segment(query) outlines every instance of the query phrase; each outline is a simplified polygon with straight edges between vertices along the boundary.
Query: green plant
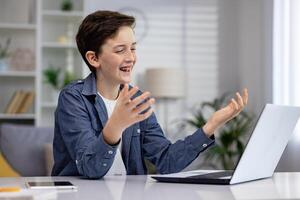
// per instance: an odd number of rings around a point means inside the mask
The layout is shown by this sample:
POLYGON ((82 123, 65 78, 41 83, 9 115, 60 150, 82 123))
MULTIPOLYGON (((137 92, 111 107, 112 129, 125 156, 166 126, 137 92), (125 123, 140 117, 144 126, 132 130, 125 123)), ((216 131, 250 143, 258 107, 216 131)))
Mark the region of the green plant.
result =
POLYGON ((44 82, 52 86, 55 90, 59 90, 71 82, 76 79, 73 73, 70 72, 66 70, 67 71, 62 71, 61 68, 55 68, 52 66, 43 71, 44 78, 44 82))
MULTIPOLYGON (((243 110, 239 115, 228 122, 218 131, 215 143, 217 143, 207 151, 204 155, 204 164, 216 169, 218 167, 217 163, 221 163, 223 169, 233 169, 236 162, 242 154, 245 146, 244 141, 245 137, 249 131, 252 126, 253 116, 247 112, 243 110)), ((220 109, 225 106, 228 102, 228 94, 224 94, 219 98, 214 99, 212 102, 203 102, 200 107, 193 112, 193 118, 191 119, 185 120, 186 123, 195 127, 200 128, 206 123, 208 119, 205 114, 208 112, 212 113, 220 109)))
POLYGON ((65 71, 64 76, 63 87, 67 85, 71 82, 76 79, 76 78, 73 73, 69 72, 70 71, 65 71))
POLYGON ((66 11, 71 11, 73 9, 73 5, 72 0, 62 0, 61 5, 61 10, 66 11))
POLYGON ((6 41, 5 46, 4 44, 2 48, 2 44, 0 42, 0 59, 1 59, 5 58, 9 56, 9 51, 8 51, 11 41, 11 40, 9 37, 6 41))
POLYGON ((48 68, 43 71, 43 74, 45 78, 45 83, 49 84, 50 85, 55 89, 60 89, 59 84, 59 75, 61 70, 58 67, 57 69, 52 67, 50 68, 48 68))

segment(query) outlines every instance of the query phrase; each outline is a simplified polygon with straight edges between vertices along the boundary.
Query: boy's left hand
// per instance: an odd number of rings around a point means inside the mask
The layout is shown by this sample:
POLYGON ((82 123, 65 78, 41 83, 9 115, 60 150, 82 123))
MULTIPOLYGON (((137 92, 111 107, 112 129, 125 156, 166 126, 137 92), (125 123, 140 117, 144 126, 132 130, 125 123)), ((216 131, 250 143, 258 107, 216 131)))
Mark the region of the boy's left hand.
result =
POLYGON ((205 134, 209 137, 219 128, 224 125, 224 124, 238 115, 243 109, 247 104, 248 100, 248 90, 244 88, 243 92, 243 96, 241 96, 237 91, 236 95, 236 99, 232 98, 228 105, 225 107, 215 112, 203 127, 203 130, 205 134))

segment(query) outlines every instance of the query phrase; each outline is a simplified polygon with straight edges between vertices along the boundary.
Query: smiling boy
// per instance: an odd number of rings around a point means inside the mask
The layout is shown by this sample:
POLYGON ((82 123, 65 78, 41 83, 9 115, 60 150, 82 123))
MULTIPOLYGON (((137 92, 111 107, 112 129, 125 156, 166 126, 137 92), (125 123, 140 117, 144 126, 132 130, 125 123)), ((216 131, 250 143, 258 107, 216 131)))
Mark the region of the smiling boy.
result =
POLYGON ((164 135, 151 107, 155 102, 150 93, 141 91, 135 86, 128 85, 131 81, 133 67, 136 62, 136 42, 133 30, 135 20, 132 16, 110 11, 96 11, 85 18, 79 28, 76 38, 78 49, 91 72, 89 76, 83 80, 69 85, 61 91, 57 108, 55 114, 55 134, 53 143, 55 164, 52 172, 52 176, 84 176, 90 178, 101 178, 106 175, 147 174, 144 158, 155 164, 158 173, 171 173, 180 171, 190 164, 200 153, 214 143, 213 133, 228 121, 239 114, 247 103, 248 97, 247 89, 243 93, 243 97, 236 92, 236 100, 232 99, 226 107, 214 113, 205 125, 189 136, 172 144, 164 135))

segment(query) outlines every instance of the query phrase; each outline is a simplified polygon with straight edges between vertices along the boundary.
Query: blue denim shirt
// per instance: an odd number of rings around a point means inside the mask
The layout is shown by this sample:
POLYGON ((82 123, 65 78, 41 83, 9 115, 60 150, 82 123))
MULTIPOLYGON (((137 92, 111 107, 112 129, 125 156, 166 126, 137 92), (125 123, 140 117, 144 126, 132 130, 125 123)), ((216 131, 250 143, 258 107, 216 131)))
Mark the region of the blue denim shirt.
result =
MULTIPOLYGON (((97 95, 96 80, 95 75, 91 73, 87 78, 70 84, 62 90, 60 94, 57 108, 55 112, 55 132, 53 144, 54 156, 54 166, 52 172, 52 176, 84 176, 88 178, 101 178, 106 174, 112 165, 117 149, 117 145, 113 146, 106 143, 103 138, 102 130, 108 119, 105 105, 101 97, 97 95)), ((155 165, 158 172, 163 174, 168 173, 179 172, 192 162, 197 156, 215 141, 209 138, 199 129, 194 133, 183 140, 178 141, 173 144, 165 137, 161 128, 157 121, 154 112, 150 117, 129 127, 123 132, 121 153, 128 175, 133 175, 146 174, 147 170, 143 159, 147 159, 155 165)), ((140 91, 137 96, 141 94, 140 91)))

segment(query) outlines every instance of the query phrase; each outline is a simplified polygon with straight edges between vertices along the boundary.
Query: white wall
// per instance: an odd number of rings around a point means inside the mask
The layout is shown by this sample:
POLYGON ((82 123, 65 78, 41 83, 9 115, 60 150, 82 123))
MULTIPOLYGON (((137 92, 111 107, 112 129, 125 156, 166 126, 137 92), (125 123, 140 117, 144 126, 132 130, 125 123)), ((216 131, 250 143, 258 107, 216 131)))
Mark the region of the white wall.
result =
POLYGON ((238 5, 236 0, 220 0, 219 3, 219 89, 220 93, 236 91, 239 89, 238 74, 238 43, 237 39, 238 35, 238 19, 237 15, 238 9, 238 5))
POLYGON ((246 86, 249 90, 249 102, 248 109, 258 115, 266 102, 272 102, 272 85, 271 54, 272 50, 271 43, 272 39, 271 35, 272 31, 272 0, 225 0, 223 1, 219 1, 220 17, 220 30, 219 34, 220 48, 219 54, 220 76, 220 83, 219 87, 221 92, 241 90, 246 86))

